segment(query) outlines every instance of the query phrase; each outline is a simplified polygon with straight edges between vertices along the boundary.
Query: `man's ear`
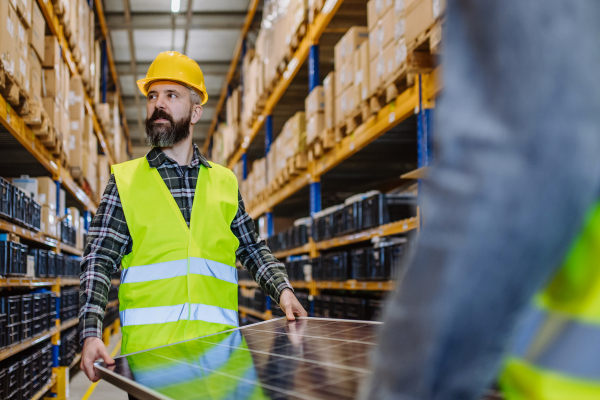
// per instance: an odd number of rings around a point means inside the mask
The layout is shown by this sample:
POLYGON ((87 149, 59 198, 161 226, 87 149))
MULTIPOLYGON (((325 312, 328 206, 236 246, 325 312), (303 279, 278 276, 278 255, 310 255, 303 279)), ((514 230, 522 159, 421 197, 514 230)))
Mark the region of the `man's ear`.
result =
POLYGON ((193 105, 191 121, 191 124, 194 124, 198 122, 202 116, 203 110, 202 106, 198 104, 194 104, 196 105, 193 105))

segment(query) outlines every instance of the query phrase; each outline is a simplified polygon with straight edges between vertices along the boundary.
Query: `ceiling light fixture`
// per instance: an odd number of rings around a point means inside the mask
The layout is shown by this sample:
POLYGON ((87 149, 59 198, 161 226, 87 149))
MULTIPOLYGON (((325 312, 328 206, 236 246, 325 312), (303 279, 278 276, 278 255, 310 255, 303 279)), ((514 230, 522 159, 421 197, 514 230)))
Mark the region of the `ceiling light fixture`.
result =
POLYGON ((180 10, 180 0, 172 0, 171 5, 171 11, 174 13, 178 13, 180 10))

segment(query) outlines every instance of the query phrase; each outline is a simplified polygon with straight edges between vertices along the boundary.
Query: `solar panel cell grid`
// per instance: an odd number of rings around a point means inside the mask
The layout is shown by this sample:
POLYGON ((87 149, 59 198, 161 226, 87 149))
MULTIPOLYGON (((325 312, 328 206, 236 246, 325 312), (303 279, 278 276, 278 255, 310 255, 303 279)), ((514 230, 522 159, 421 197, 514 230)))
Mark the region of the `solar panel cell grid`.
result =
POLYGON ((303 318, 291 323, 282 318, 184 342, 153 349, 116 358, 116 364, 107 367, 104 363, 96 363, 96 369, 102 378, 142 399, 271 399, 354 399, 360 383, 368 374, 368 358, 375 346, 378 323, 311 318, 303 318))

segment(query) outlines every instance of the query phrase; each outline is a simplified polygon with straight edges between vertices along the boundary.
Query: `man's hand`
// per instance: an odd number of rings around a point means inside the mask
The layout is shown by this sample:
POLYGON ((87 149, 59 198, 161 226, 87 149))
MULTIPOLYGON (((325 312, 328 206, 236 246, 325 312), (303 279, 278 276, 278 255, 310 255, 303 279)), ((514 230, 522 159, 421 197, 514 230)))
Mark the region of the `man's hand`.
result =
POLYGON ((80 368, 92 382, 96 382, 100 379, 96 374, 93 365, 95 361, 101 358, 107 364, 114 364, 115 361, 109 355, 103 341, 97 337, 89 337, 84 340, 80 368))
POLYGON ((308 315, 293 293, 290 289, 284 289, 280 296, 279 305, 286 315, 287 320, 291 321, 295 320, 295 317, 307 317, 308 315))

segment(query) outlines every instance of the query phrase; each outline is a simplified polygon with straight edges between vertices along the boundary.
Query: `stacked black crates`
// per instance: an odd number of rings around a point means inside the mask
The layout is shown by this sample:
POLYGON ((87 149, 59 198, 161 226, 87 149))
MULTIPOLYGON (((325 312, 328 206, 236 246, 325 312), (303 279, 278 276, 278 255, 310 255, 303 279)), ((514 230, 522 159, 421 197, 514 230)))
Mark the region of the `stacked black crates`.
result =
POLYGON ((41 391, 44 386, 51 382, 52 374, 52 343, 48 340, 33 347, 23 351, 0 362, 0 399, 5 400, 28 400, 41 391))
POLYGON ((35 269, 35 275, 39 277, 69 277, 78 278, 80 271, 80 262, 79 258, 40 249, 32 249, 29 254, 34 257, 35 269))
POLYGON ((49 292, 15 295, 4 297, 0 297, 0 349, 5 347, 14 345, 22 341, 30 339, 50 329, 55 326, 56 314, 55 302, 56 294, 49 292))
POLYGON ((61 295, 60 318, 61 322, 67 321, 77 317, 78 313, 78 301, 79 291, 76 289, 67 289, 61 291, 61 295))
POLYGON ((70 366, 74 359, 78 351, 78 330, 76 326, 65 330, 61 334, 61 340, 59 348, 59 366, 70 366))
POLYGON ((268 239, 268 247, 274 252, 303 246, 308 243, 311 232, 310 230, 311 222, 311 218, 305 218, 295 221, 294 226, 283 232, 281 232, 268 239))
POLYGON ((38 203, 22 190, 16 187, 6 180, 0 177, 0 217, 10 220, 29 229, 39 231, 41 224, 41 205, 38 203))
POLYGON ((328 295, 320 295, 314 297, 314 317, 360 320, 380 320, 381 314, 382 300, 379 298, 370 298, 354 296, 328 295))
POLYGON ((0 234, 0 276, 25 276, 27 272, 27 262, 28 246, 26 245, 7 240, 5 234, 0 234))

